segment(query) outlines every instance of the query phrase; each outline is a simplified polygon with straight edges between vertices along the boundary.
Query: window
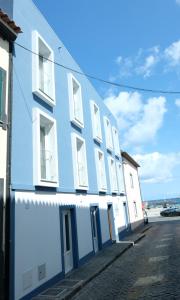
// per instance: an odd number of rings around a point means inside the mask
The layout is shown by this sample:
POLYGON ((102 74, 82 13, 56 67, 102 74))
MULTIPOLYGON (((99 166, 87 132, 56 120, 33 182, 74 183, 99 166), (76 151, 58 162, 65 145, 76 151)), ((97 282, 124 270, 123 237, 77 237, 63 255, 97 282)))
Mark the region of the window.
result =
POLYGON ((134 212, 136 218, 138 216, 137 209, 137 205, 135 201, 133 202, 134 206, 134 212))
POLYGON ((111 192, 113 193, 117 193, 118 191, 117 175, 116 172, 115 162, 113 158, 110 157, 108 158, 109 162, 109 174, 110 178, 111 192))
POLYGON ((115 155, 120 156, 120 148, 119 143, 118 130, 114 127, 112 127, 113 139, 114 147, 115 155))
POLYGON ((72 122, 79 127, 82 128, 84 127, 83 115, 82 98, 81 86, 80 84, 70 72, 68 75, 68 79, 69 97, 70 114, 70 118, 71 122, 72 122))
POLYGON ((90 102, 91 106, 91 114, 92 122, 93 134, 93 138, 98 142, 102 142, 102 134, 101 130, 100 113, 99 108, 94 101, 92 101, 90 102))
POLYGON ((133 176, 130 172, 130 184, 131 188, 134 188, 133 176))
POLYGON ((125 193, 124 188, 123 175, 122 166, 120 162, 116 162, 117 177, 118 183, 118 187, 119 193, 125 193))
POLYGON ((74 133, 72 133, 72 151, 73 161, 74 177, 74 181, 75 189, 86 190, 88 189, 88 175, 87 168, 86 149, 85 140, 83 139, 79 136, 74 133))
POLYGON ((57 140, 56 121, 52 118, 43 112, 36 108, 35 108, 33 112, 34 125, 33 132, 33 144, 34 166, 34 185, 57 187, 58 185, 58 168, 57 145, 57 140))
POLYGON ((106 191, 107 187, 106 180, 106 176, 104 160, 104 156, 103 152, 97 149, 95 149, 95 153, 96 167, 97 178, 98 186, 99 191, 106 191))
POLYGON ((104 117, 104 125, 105 131, 106 145, 107 149, 111 151, 112 150, 113 150, 112 134, 110 121, 109 120, 107 117, 104 117))
POLYGON ((36 30, 33 33, 33 52, 37 53, 39 55, 32 54, 33 68, 32 72, 33 84, 33 93, 51 105, 55 105, 55 90, 54 69, 54 54, 50 47, 47 44, 39 34, 36 30))
POLYGON ((0 69, 0 124, 6 123, 7 120, 6 119, 5 109, 6 103, 6 71, 1 68, 0 69))

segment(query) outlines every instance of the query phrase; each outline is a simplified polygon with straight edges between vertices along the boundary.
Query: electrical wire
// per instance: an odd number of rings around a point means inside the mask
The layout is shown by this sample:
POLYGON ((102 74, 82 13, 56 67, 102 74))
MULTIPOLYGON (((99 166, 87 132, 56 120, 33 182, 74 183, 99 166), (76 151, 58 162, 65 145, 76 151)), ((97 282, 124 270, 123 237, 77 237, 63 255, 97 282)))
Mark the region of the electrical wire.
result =
POLYGON ((158 94, 170 94, 174 95, 176 94, 180 94, 180 91, 163 90, 159 89, 155 89, 143 88, 129 85, 125 84, 118 83, 107 80, 100 78, 96 77, 96 76, 85 73, 59 63, 41 55, 39 55, 39 54, 16 42, 13 43, 15 44, 21 48, 35 55, 43 57, 45 59, 50 62, 55 64, 56 65, 72 72, 76 73, 80 75, 86 76, 86 77, 103 83, 111 85, 116 87, 120 87, 126 89, 143 92, 153 93, 158 94))

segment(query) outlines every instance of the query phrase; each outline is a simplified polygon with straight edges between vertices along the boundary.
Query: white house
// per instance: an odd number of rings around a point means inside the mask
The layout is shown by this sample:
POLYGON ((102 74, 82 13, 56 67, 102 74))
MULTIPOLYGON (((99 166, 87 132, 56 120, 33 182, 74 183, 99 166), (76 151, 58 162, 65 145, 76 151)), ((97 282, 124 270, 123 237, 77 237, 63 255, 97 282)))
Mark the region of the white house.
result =
POLYGON ((140 184, 138 173, 139 164, 126 152, 122 151, 121 153, 122 157, 122 162, 124 178, 125 187, 125 191, 127 198, 129 214, 129 220, 131 225, 131 229, 133 230, 139 226, 144 223, 143 217, 142 202, 140 184))

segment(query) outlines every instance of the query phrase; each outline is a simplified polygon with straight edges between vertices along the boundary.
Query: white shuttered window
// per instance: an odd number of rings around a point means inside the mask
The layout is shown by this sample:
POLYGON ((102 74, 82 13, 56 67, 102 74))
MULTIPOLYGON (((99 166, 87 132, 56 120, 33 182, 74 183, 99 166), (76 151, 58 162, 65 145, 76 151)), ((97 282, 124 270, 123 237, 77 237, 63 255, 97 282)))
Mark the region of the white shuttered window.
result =
POLYGON ((95 149, 95 153, 96 167, 97 179, 98 187, 99 191, 103 191, 102 192, 107 190, 106 176, 105 167, 104 157, 104 153, 98 149, 95 149))
POLYGON ((73 161, 74 177, 74 181, 75 189, 79 189, 86 190, 88 189, 88 179, 87 164, 86 151, 86 147, 85 140, 76 134, 74 133, 72 133, 72 153, 73 161))

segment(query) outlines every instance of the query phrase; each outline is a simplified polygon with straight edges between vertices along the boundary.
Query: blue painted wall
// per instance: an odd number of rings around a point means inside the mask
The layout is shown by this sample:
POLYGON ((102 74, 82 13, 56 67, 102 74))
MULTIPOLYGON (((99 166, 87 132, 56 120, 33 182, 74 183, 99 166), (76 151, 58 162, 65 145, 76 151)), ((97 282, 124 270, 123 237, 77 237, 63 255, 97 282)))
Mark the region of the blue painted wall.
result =
MULTIPOLYGON (((37 107, 54 117, 57 121, 58 137, 59 180, 59 191, 68 192, 74 192, 73 170, 72 165, 71 132, 76 131, 71 124, 69 114, 69 101, 67 75, 68 71, 58 66, 55 66, 56 98, 56 106, 52 108, 42 101, 38 101, 33 97, 32 90, 32 53, 28 52, 16 45, 15 44, 14 61, 14 73, 13 94, 12 147, 12 185, 14 189, 23 189, 34 190, 33 181, 33 159, 32 136, 32 111, 33 107, 37 107)), ((79 67, 61 41, 31 0, 14 0, 13 14, 13 18, 18 25, 22 28, 23 33, 19 35, 16 42, 32 50, 32 31, 36 29, 54 51, 55 61, 72 68, 81 71, 79 67), (59 47, 62 47, 59 52, 59 47)), ((93 99, 98 105, 100 109, 102 125, 103 142, 100 147, 104 152, 106 157, 107 151, 105 145, 105 139, 103 117, 105 114, 110 120, 112 126, 116 126, 116 121, 88 80, 83 75, 73 74, 81 84, 82 88, 83 103, 84 121, 85 126, 82 130, 82 136, 86 141, 88 167, 89 189, 87 193, 98 194, 94 153, 95 144, 92 137, 92 128, 90 110, 90 100, 93 99)), ((109 192, 108 164, 105 158, 106 165, 107 183, 109 192)), ((8 0, 2 1, 5 4, 8 0)))

